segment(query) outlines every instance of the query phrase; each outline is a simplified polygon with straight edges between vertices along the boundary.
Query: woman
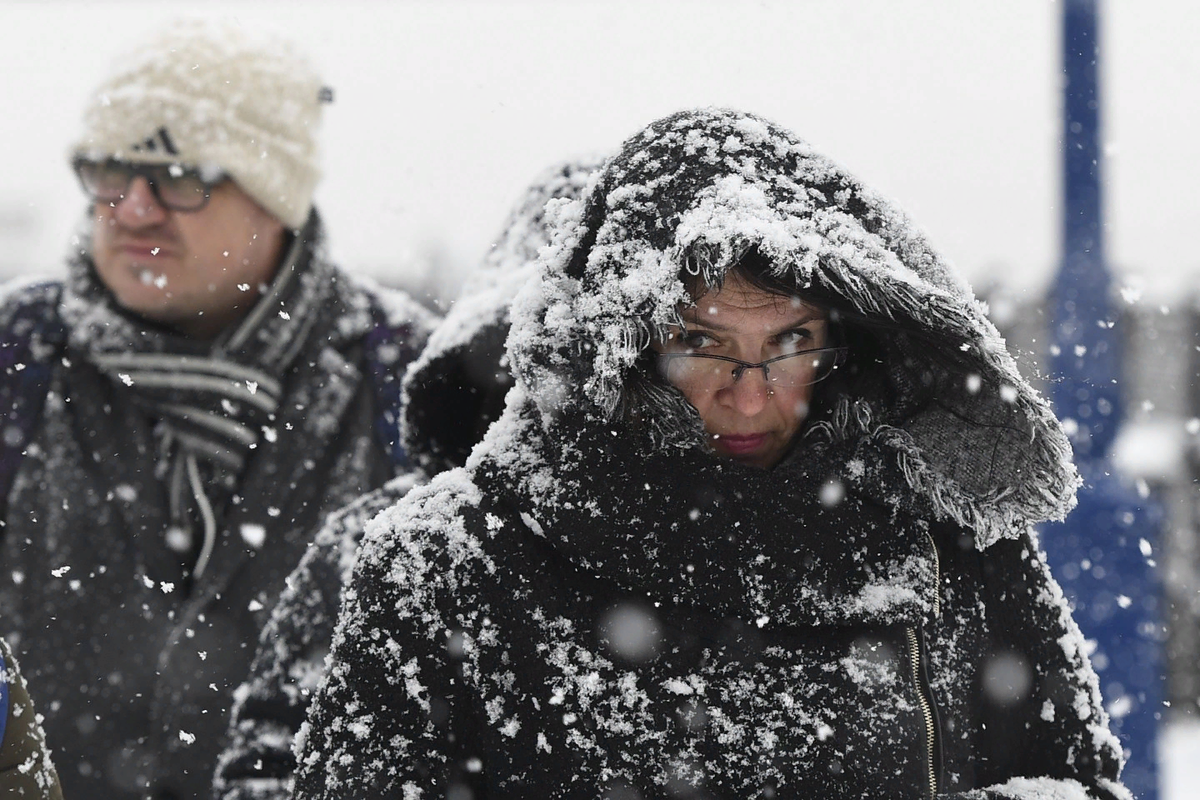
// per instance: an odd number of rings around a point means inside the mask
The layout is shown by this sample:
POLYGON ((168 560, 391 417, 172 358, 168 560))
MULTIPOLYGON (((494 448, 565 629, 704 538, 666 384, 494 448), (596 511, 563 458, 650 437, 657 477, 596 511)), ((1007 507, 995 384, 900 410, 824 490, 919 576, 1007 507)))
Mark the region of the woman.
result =
POLYGON ((1030 533, 1031 525, 1067 513, 1078 481, 1064 436, 1045 402, 1024 381, 970 291, 899 212, 785 130, 745 113, 705 109, 661 119, 627 141, 581 202, 562 208, 561 235, 542 255, 542 276, 517 299, 507 346, 517 380, 502 415, 461 469, 446 472, 370 522, 333 643, 330 672, 301 735, 297 797, 673 798, 870 797, 1129 797, 1119 782, 1120 748, 1110 732, 1083 641, 1030 533))
POLYGON ((24 681, 19 673, 17 663, 5 641, 0 638, 0 795, 6 798, 61 800, 62 796, 57 773, 50 757, 39 717, 35 712, 24 681))

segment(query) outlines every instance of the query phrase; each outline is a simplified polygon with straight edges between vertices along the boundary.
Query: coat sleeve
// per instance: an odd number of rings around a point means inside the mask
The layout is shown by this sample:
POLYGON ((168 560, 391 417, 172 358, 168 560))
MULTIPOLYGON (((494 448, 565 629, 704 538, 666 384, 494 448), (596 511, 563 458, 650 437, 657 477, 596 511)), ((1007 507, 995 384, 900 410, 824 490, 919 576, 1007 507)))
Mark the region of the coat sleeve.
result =
POLYGON ((249 678, 236 690, 226 748, 218 758, 213 795, 219 800, 288 800, 291 795, 296 762, 292 747, 325 666, 336 623, 342 587, 348 577, 367 521, 402 497, 420 477, 415 474, 391 482, 330 517, 316 537, 312 546, 287 580, 287 585, 261 634, 249 678))
POLYGON ((1002 540, 984 552, 984 582, 992 652, 1016 654, 1031 671, 1030 695, 1021 703, 1002 707, 981 696, 984 759, 983 789, 960 796, 972 800, 1022 800, 1049 797, 1086 797, 1098 800, 1130 800, 1131 795, 1118 779, 1124 757, 1118 740, 1110 730, 1097 679, 1086 653, 1084 637, 1073 619, 1068 604, 1033 538, 1027 535, 1017 540, 1002 540))
POLYGON ((15 660, 6 643, 0 638, 0 653, 3 657, 4 668, 0 673, 0 681, 7 683, 9 692, 8 714, 0 747, 0 794, 7 798, 31 798, 61 800, 62 796, 57 773, 51 760, 44 733, 15 660))
MULTIPOLYGON (((469 789, 482 775, 482 753, 472 745, 473 726, 463 725, 470 699, 463 681, 458 621, 440 608, 451 595, 469 596, 472 583, 470 557, 457 547, 473 541, 471 520, 457 514, 405 517, 405 503, 373 519, 342 602, 325 681, 316 694, 296 744, 298 764, 294 798, 305 799, 449 797, 456 783, 469 789)), ((452 497, 434 495, 429 504, 452 509, 458 505, 452 497)))

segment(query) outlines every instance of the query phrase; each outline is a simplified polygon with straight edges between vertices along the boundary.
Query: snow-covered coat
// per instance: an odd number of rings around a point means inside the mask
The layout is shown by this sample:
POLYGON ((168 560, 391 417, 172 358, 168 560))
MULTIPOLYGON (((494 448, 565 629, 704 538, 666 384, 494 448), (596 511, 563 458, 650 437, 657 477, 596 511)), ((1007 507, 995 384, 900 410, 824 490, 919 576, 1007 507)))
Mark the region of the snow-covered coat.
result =
POLYGON ((42 728, 17 663, 5 641, 0 637, 0 795, 10 798, 61 800, 62 796, 57 773, 51 759, 42 728))
POLYGON ((598 156, 583 156, 541 172, 509 214, 500 234, 417 359, 408 368, 404 383, 402 439, 406 452, 417 467, 330 516, 288 582, 262 634, 248 680, 236 692, 226 749, 219 758, 213 795, 221 800, 288 800, 296 762, 291 746, 324 668, 336 620, 342 586, 348 578, 367 522, 436 472, 462 465, 472 446, 503 409, 503 398, 513 381, 505 365, 504 343, 509 327, 509 305, 521 286, 534 274, 538 249, 549 242, 546 203, 580 197, 590 174, 603 162, 598 156))
POLYGON ((2 327, 36 301, 63 327, 66 342, 53 356, 44 406, 15 474, 0 542, 0 624, 34 686, 67 797, 207 798, 216 756, 222 746, 233 690, 247 675, 257 636, 281 589, 327 514, 393 477, 393 456, 373 426, 381 414, 381 398, 366 355, 368 337, 385 337, 398 372, 415 356, 429 332, 430 316, 402 293, 367 287, 327 262, 316 217, 293 243, 279 274, 291 269, 301 290, 263 299, 280 305, 257 315, 264 323, 244 349, 279 347, 271 321, 295 324, 289 367, 279 376, 280 403, 259 437, 217 514, 216 544, 201 576, 189 575, 185 561, 170 547, 168 490, 161 476, 156 419, 125 396, 126 385, 99 372, 90 350, 102 336, 176 341, 140 319, 124 314, 98 289, 85 252, 73 265, 60 302, 45 303, 47 287, 12 292, 0 309, 2 327))
POLYGON ((541 275, 516 301, 508 347, 517 381, 503 413, 461 469, 443 473, 370 522, 334 637, 329 673, 300 736, 297 798, 739 798, 802 797, 1124 798, 1119 743, 1112 737, 1082 638, 1031 534, 1032 524, 1067 513, 1078 481, 1066 439, 1044 400, 1024 381, 972 293, 900 212, 791 134, 754 115, 705 109, 664 118, 631 138, 603 168, 583 201, 561 208, 563 237, 542 255, 541 275), (846 379, 819 383, 813 418, 789 457, 768 473, 711 455, 696 411, 647 363, 649 338, 692 300, 680 277, 687 270, 711 284, 753 248, 800 289, 839 299, 847 328, 875 324, 877 350, 869 361, 852 350, 846 379))

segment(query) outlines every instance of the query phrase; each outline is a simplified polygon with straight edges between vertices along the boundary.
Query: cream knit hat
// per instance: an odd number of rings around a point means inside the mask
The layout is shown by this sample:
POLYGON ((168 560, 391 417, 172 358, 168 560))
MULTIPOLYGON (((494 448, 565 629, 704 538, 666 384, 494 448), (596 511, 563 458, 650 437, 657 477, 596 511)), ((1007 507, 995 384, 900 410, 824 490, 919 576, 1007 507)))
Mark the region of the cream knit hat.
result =
POLYGON ((308 217, 318 176, 316 134, 322 103, 333 99, 305 59, 289 43, 255 37, 232 25, 188 22, 175 24, 120 61, 114 74, 97 89, 84 115, 84 134, 72 150, 74 155, 97 159, 110 157, 141 163, 177 163, 228 174, 246 193, 287 226, 298 230, 308 217))

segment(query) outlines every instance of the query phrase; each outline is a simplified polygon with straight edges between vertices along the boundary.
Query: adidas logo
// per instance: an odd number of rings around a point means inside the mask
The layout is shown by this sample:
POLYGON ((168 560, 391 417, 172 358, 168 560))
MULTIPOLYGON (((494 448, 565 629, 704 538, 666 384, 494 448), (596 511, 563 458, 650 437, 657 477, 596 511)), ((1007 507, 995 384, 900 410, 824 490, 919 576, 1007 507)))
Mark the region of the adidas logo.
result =
POLYGON ((155 134, 140 143, 135 144, 130 148, 135 152, 144 152, 155 153, 161 151, 169 155, 178 155, 179 151, 175 146, 166 128, 161 126, 155 133, 155 134))

